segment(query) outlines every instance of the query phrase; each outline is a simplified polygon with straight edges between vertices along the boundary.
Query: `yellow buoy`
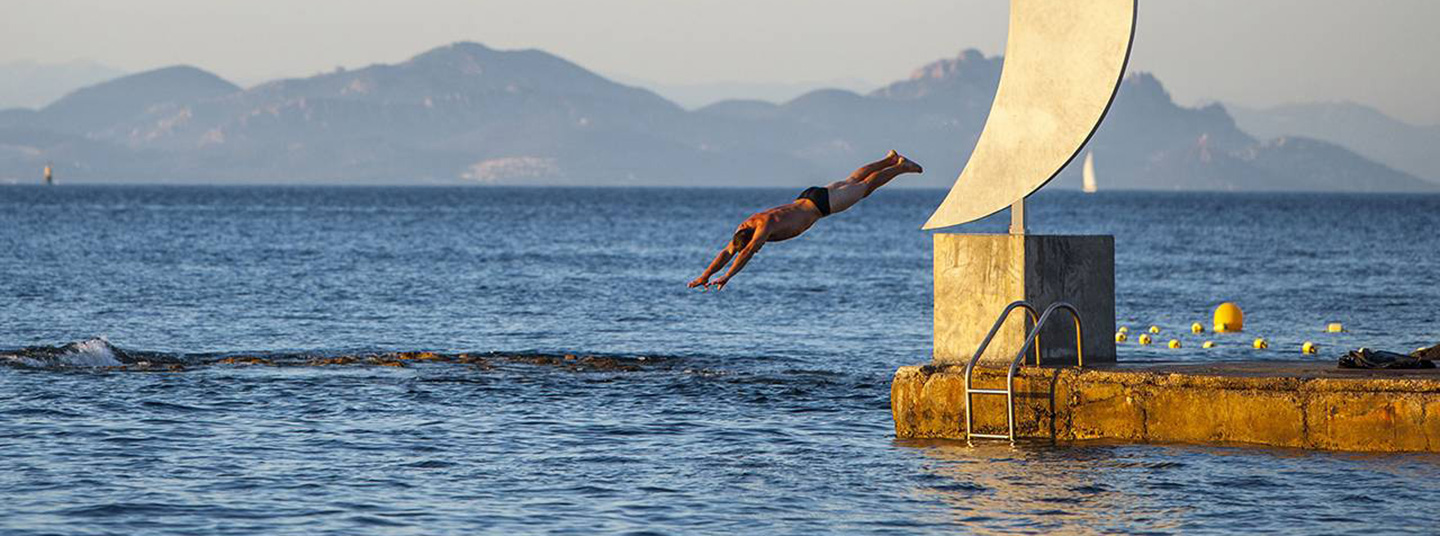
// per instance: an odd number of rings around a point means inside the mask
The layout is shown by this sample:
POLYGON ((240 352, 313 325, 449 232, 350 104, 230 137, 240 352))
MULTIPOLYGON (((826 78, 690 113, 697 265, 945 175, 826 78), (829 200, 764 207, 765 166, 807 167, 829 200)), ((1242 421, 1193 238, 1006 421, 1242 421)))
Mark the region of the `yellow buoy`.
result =
POLYGON ((1118 330, 1119 333, 1128 333, 1128 327, 1124 326, 1120 326, 1118 330))
POLYGON ((1204 328, 1202 324, 1198 322, 1192 323, 1191 329, 1192 333, 1198 334, 1204 332, 1204 328))
POLYGON ((1303 354, 1314 354, 1318 353, 1318 347, 1313 342, 1307 341, 1303 343, 1301 350, 1303 354))
POLYGON ((1243 313, 1239 307, 1232 302, 1224 302, 1215 309, 1213 316, 1213 330, 1218 333, 1237 332, 1243 331, 1243 313))
POLYGON ((1214 341, 1206 341, 1202 344, 1202 348, 1213 348, 1215 345, 1214 341))
POLYGON ((1161 331, 1160 327, 1159 327, 1155 325, 1151 325, 1148 329, 1149 332, 1153 334, 1157 334, 1161 331))
POLYGON ((1122 343, 1126 341, 1128 337, 1125 332, 1122 331, 1115 334, 1115 342, 1122 343))
POLYGON ((1269 346, 1268 342, 1263 337, 1259 337, 1254 340, 1252 344, 1255 349, 1267 349, 1269 346))
POLYGON ((1172 339, 1168 342, 1167 346, 1172 349, 1177 349, 1181 348, 1181 342, 1176 339, 1172 339))
POLYGON ((1142 345, 1147 345, 1151 344, 1152 340, 1149 334, 1142 334, 1138 339, 1138 343, 1142 345))
POLYGON ((1328 323, 1326 331, 1330 333, 1337 333, 1345 331, 1342 323, 1336 322, 1328 323))

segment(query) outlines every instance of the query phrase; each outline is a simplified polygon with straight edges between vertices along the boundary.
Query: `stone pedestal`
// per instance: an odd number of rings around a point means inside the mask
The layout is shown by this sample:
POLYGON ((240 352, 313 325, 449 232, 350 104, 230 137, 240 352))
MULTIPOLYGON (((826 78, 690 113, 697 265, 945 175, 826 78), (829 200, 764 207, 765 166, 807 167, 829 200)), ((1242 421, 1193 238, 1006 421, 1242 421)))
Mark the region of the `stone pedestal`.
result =
MULTIPOLYGON (((1017 300, 1030 301, 1040 313, 1051 304, 1062 300, 1078 308, 1083 325, 1085 365, 1115 362, 1114 236, 1071 236, 967 234, 934 234, 934 238, 934 363, 943 365, 967 362, 1006 305, 1017 300)), ((1057 310, 1039 337, 1046 365, 1075 365, 1075 326, 1069 315, 1057 310)), ((1033 324, 1025 313, 1017 309, 991 342, 981 360, 989 365, 1008 364, 1018 351, 1033 324)))

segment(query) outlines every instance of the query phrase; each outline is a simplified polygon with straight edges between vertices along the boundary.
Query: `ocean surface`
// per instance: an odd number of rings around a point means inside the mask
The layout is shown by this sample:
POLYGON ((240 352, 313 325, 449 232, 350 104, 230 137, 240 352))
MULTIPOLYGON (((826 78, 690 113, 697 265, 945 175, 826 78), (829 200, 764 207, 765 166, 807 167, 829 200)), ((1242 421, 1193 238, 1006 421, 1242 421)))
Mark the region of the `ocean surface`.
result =
MULTIPOLYGON (((895 440, 889 409, 889 380, 896 367, 929 360, 931 324, 930 236, 918 229, 945 192, 888 188, 792 241, 770 245, 721 293, 686 289, 746 214, 793 198, 793 190, 61 186, 0 186, 0 534, 456 534, 489 533, 776 534, 1128 533, 1431 534, 1440 526, 1440 455, 1315 452, 1234 446, 923 442, 895 440)), ((1117 321, 1135 330, 1157 324, 1184 349, 1121 344, 1121 361, 1312 360, 1331 362, 1347 349, 1364 346, 1405 352, 1440 341, 1440 196, 1055 192, 1031 199, 1032 232, 1116 236, 1117 321), (1236 301, 1247 313, 1245 335, 1190 334, 1221 301, 1236 301), (1319 356, 1299 353, 1305 340, 1321 345, 1319 356), (1268 351, 1249 347, 1256 335, 1270 339, 1268 351), (1344 322, 1346 333, 1323 333, 1328 322, 1344 322)), ((1003 231, 1004 214, 962 230, 1003 231)))

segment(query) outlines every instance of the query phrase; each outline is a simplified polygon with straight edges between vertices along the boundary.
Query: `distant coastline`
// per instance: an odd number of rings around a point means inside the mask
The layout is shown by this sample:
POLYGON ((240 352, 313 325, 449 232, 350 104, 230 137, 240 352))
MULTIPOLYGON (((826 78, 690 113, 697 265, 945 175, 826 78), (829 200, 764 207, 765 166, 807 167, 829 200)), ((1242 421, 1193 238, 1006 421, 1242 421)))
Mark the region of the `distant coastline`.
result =
MULTIPOLYGON (((245 89, 196 67, 177 66, 124 76, 75 91, 43 108, 0 110, 0 181, 37 180, 44 162, 54 161, 57 176, 67 183, 102 182, 152 183, 467 184, 554 186, 753 186, 802 187, 840 177, 857 164, 893 148, 905 150, 932 171, 900 186, 947 187, 959 173, 985 121, 1003 60, 972 50, 920 67, 910 77, 865 94, 839 89, 815 90, 783 103, 726 100, 690 111, 644 88, 618 84, 559 57, 537 50, 498 50, 474 43, 457 43, 427 51, 403 62, 273 81, 245 89)), ((1440 182, 1411 172, 1430 170, 1411 148, 1399 156, 1366 146, 1363 154, 1350 149, 1332 128, 1311 127, 1321 140, 1268 124, 1251 110, 1244 117, 1261 135, 1245 130, 1222 104, 1192 108, 1176 105, 1158 79, 1146 73, 1131 73, 1122 86, 1111 114, 1089 145, 1106 190, 1413 192, 1440 191, 1440 182), (1408 172, 1375 160, 1382 157, 1405 166, 1408 172)), ((1079 189, 1079 162, 1062 171, 1052 188, 1079 189)))

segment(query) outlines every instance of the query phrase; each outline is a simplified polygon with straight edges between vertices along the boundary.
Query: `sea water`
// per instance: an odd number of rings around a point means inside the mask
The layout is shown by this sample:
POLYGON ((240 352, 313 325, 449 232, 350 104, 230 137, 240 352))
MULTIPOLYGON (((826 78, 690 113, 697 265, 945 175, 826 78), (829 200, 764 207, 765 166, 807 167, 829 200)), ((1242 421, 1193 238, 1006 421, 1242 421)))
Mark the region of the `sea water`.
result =
MULTIPOLYGON (((0 188, 0 532, 6 534, 417 534, 498 532, 777 533, 1117 532, 1430 533, 1440 522, 1440 457, 1428 454, 1357 454, 1214 446, 1025 443, 1017 445, 897 441, 888 409, 889 379, 896 367, 929 360, 931 325, 930 235, 918 229, 945 192, 888 188, 792 241, 768 245, 721 293, 686 289, 748 213, 789 200, 791 190, 77 186, 0 188)), ((1116 236, 1117 322, 1135 331, 1155 324, 1185 347, 1120 345, 1121 361, 1332 360, 1350 347, 1404 351, 1440 342, 1440 196, 1058 192, 1031 199, 1032 232, 1116 236), (1245 335, 1190 334, 1222 300, 1238 302, 1247 314, 1245 335), (1318 356, 1300 354, 1304 341, 1320 344, 1318 356), (1271 340, 1268 351, 1249 347, 1256 335, 1271 340), (1344 322, 1345 333, 1323 333, 1329 322, 1344 322)), ((1003 232, 1003 214, 962 231, 1003 232)))

